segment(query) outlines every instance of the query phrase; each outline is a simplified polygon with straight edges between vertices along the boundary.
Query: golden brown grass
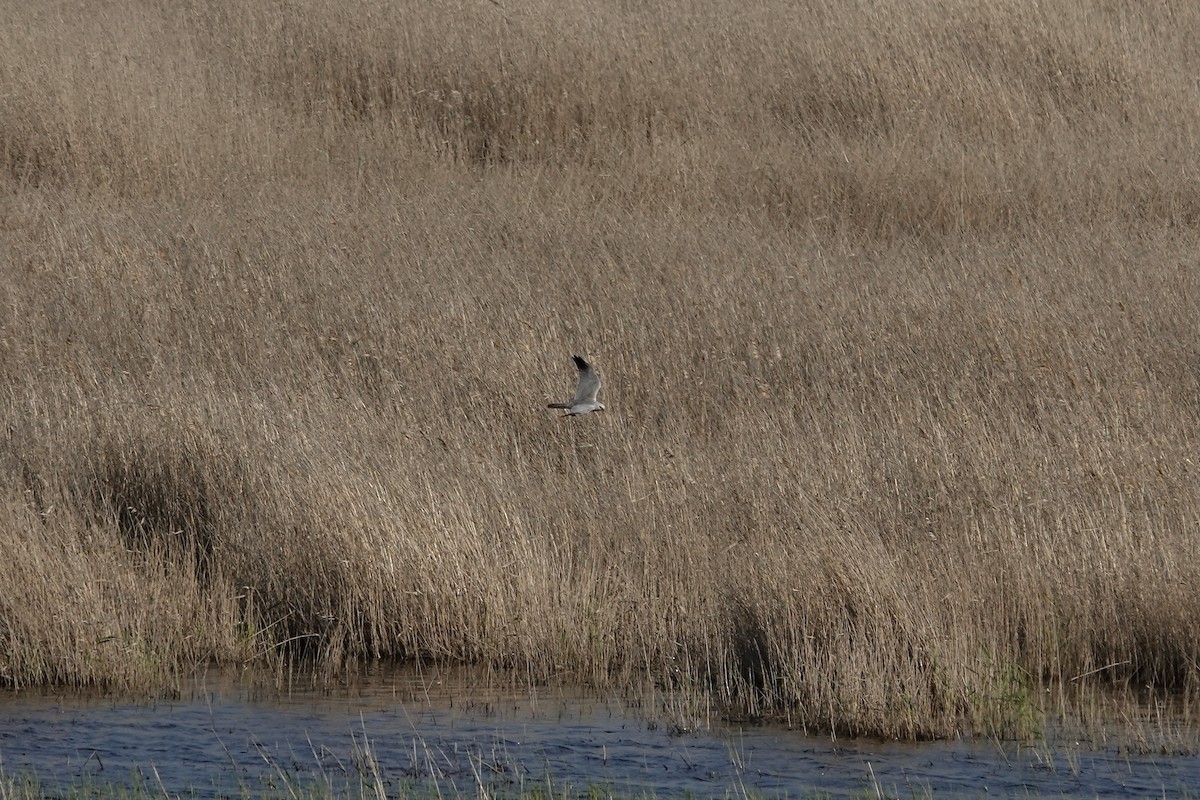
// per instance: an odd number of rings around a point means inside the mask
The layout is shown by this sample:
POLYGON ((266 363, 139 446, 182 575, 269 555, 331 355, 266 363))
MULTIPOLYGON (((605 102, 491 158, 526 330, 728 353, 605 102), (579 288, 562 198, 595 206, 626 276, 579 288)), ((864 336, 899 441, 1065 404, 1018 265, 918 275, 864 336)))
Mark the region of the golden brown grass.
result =
POLYGON ((1090 3, 831 2, 554 4, 545 0, 411 4, 309 0, 258 4, 108 1, 87 17, 47 1, 0 10, 0 465, 5 556, 0 562, 0 679, 12 685, 46 682, 149 687, 194 662, 314 657, 328 669, 370 657, 486 662, 529 676, 621 685, 649 677, 752 713, 784 713, 806 727, 901 736, 1020 731, 1040 712, 1043 688, 1140 687, 1194 693, 1200 652, 1200 282, 1198 278, 1200 10, 1183 1, 1113 9, 1090 3), (607 413, 562 421, 542 407, 571 387, 570 351, 589 353, 604 376, 607 413))

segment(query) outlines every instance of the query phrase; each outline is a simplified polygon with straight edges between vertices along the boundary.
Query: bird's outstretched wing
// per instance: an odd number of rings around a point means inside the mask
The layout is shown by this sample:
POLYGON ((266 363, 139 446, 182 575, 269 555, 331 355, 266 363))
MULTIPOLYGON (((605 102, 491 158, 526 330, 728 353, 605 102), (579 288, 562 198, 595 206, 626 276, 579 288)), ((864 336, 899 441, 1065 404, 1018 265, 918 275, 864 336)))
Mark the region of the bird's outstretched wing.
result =
POLYGON ((572 357, 578 371, 578 382, 572 405, 595 402, 601 383, 600 376, 585 359, 578 355, 573 355, 572 357))

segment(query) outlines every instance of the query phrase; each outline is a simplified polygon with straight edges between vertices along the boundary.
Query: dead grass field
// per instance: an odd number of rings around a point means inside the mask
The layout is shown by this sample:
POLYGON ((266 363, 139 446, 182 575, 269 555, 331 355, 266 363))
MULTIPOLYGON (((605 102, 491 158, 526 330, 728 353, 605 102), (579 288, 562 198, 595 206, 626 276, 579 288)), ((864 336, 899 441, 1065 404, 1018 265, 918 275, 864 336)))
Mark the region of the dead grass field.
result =
POLYGON ((270 665, 307 657, 333 673, 365 658, 436 659, 507 667, 531 681, 570 679, 617 687, 650 679, 745 714, 781 713, 810 728, 903 737, 1020 732, 1048 713, 1045 690, 1194 693, 1200 688, 1200 91, 1200 7, 1181 1, 1137 4, 936 1, 576 3, 516 0, 405 4, 295 0, 249 4, 113 0, 93 5, 42 0, 0 8, 0 682, 155 687, 207 660, 270 665), (573 386, 570 352, 585 352, 604 375, 607 412, 563 421, 543 407, 573 386))

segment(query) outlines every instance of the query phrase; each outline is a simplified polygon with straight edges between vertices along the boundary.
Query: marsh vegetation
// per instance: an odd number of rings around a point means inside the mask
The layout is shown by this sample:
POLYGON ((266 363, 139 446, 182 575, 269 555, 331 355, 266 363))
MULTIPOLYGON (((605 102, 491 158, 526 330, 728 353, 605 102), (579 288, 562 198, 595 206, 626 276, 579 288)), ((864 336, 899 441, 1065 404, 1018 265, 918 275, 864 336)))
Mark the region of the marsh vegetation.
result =
POLYGON ((44 1, 0 8, 0 679, 3 683, 159 687, 198 662, 277 666, 302 658, 331 673, 370 658, 482 663, 523 677, 614 687, 650 679, 744 715, 780 714, 808 729, 902 737, 1013 733, 1038 725, 1048 698, 1108 691, 1195 696, 1200 654, 1200 147, 1200 7, 1190 4, 874 2, 654 3, 279 1, 251 4, 107 0, 85 16, 44 1), (570 352, 586 353, 604 376, 606 413, 563 421, 543 407, 571 383, 570 352))

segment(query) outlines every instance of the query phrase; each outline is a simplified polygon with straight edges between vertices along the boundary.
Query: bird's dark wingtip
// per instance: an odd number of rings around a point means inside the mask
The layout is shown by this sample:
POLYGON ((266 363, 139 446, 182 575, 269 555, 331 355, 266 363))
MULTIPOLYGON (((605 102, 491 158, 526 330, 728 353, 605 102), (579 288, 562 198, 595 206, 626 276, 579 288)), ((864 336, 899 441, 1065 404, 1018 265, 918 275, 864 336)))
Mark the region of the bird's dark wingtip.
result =
POLYGON ((576 354, 572 354, 572 358, 576 366, 580 370, 584 370, 588 369, 590 365, 588 363, 584 358, 576 354))

